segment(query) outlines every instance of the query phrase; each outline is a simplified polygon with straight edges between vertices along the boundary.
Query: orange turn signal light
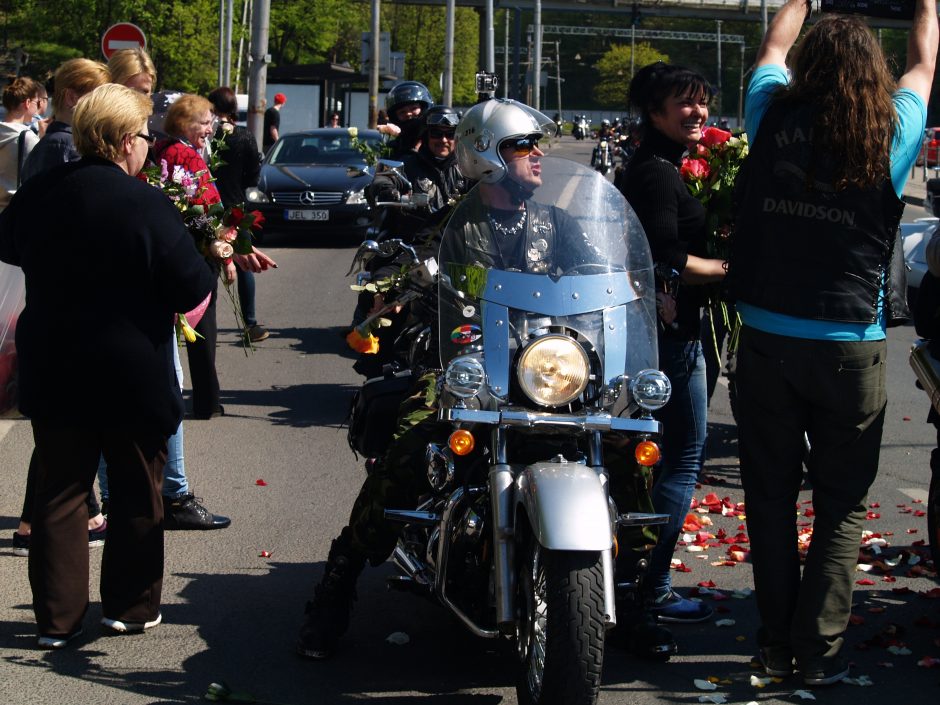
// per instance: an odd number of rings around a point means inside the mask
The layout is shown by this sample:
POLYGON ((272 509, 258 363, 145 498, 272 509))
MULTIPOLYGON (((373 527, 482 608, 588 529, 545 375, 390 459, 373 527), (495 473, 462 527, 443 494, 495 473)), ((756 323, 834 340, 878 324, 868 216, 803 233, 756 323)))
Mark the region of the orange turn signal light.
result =
POLYGON ((635 458, 640 465, 649 467, 657 464, 661 458, 661 452, 656 443, 647 440, 639 442, 635 449, 635 458))
POLYGON ((615 560, 619 554, 619 544, 617 540, 616 536, 613 537, 612 552, 612 556, 615 560))
POLYGON ((460 456, 465 456, 472 452, 475 446, 475 439, 470 431, 460 429, 453 432, 448 439, 448 443, 449 447, 454 454, 460 456))

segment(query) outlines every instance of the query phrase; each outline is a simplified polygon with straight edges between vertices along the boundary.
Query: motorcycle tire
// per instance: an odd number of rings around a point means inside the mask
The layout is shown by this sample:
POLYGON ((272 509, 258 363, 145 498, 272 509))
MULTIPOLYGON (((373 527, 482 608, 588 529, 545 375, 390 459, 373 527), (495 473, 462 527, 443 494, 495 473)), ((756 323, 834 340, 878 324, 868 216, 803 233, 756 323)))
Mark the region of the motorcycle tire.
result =
POLYGON ((593 705, 597 699, 601 678, 605 640, 603 569, 600 552, 582 551, 559 551, 544 549, 534 542, 522 569, 519 582, 520 627, 517 642, 520 671, 516 687, 519 705, 593 705))

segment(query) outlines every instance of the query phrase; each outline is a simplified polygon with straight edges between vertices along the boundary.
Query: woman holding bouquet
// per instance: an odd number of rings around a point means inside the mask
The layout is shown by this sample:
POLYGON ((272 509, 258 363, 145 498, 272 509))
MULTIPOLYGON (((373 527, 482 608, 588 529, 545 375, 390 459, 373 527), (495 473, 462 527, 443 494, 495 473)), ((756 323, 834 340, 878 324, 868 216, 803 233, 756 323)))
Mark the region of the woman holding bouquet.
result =
MULTIPOLYGON (((186 94, 182 96, 171 105, 165 118, 164 129, 170 137, 155 146, 155 159, 165 162, 171 175, 176 167, 181 168, 194 182, 190 204, 208 207, 222 201, 202 154, 214 128, 211 102, 197 95, 186 94)), ((205 313, 195 329, 202 337, 193 342, 187 341, 187 347, 193 394, 193 416, 198 419, 209 419, 225 413, 219 399, 220 390, 215 364, 217 337, 216 304, 218 292, 216 285, 205 313)), ((254 272, 260 272, 277 265, 272 260, 254 247, 252 255, 238 255, 221 258, 209 257, 210 264, 223 275, 228 285, 236 280, 235 258, 239 259, 239 265, 254 272)))
POLYGON ((672 400, 656 416, 663 424, 663 459, 655 474, 652 498, 656 512, 670 514, 669 522, 661 527, 657 544, 653 551, 644 587, 647 607, 663 623, 694 623, 708 620, 713 613, 708 605, 682 597, 671 588, 670 563, 703 464, 706 429, 706 374, 700 324, 705 297, 703 284, 720 281, 727 270, 724 261, 706 258, 706 213, 703 205, 690 194, 678 171, 684 152, 702 138, 712 92, 708 81, 697 72, 659 62, 639 70, 630 85, 630 102, 642 114, 642 140, 626 171, 621 189, 635 211, 647 235, 657 272, 659 328, 659 366, 672 382, 672 400))

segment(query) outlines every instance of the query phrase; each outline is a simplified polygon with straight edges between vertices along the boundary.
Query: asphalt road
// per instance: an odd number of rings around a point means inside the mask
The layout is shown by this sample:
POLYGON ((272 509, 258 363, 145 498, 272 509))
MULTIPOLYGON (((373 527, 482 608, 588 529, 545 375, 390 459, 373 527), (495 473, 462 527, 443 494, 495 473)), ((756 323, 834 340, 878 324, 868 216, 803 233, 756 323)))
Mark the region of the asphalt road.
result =
MULTIPOLYGON (((257 312, 273 334, 247 357, 237 343, 232 313, 221 306, 218 364, 226 417, 185 423, 187 472, 196 492, 211 510, 233 516, 232 527, 215 533, 168 532, 163 625, 143 635, 105 638, 97 625, 101 615, 96 581, 101 550, 92 549, 93 580, 85 634, 73 647, 54 653, 37 651, 25 559, 12 556, 10 536, 17 522, 32 439, 27 421, 0 420, 0 701, 14 705, 187 703, 200 701, 210 682, 224 681, 264 702, 294 705, 361 702, 478 705, 516 702, 511 647, 471 637, 438 605, 384 589, 390 566, 368 570, 361 581, 352 627, 337 657, 326 663, 310 663, 293 655, 293 642, 330 541, 344 523, 364 472, 346 445, 343 422, 358 379, 341 335, 355 301, 344 275, 352 248, 275 239, 266 246, 281 267, 258 278, 257 312), (409 636, 402 646, 386 641, 396 631, 409 636)), ((915 386, 906 358, 914 329, 906 327, 889 332, 889 400, 880 475, 871 495, 871 527, 890 543, 881 558, 903 557, 887 583, 883 575, 858 573, 874 584, 857 586, 855 612, 860 623, 849 628, 846 652, 856 665, 854 673, 871 677, 872 687, 845 685, 815 692, 817 700, 838 705, 860 702, 936 703, 940 694, 940 669, 916 665, 924 656, 940 657, 940 600, 925 597, 938 584, 909 564, 926 532, 926 519, 915 516, 925 498, 934 430, 926 425, 927 399, 915 386), (892 634, 901 653, 886 650, 892 634)), ((681 653, 667 663, 638 662, 614 642, 608 648, 600 704, 697 703, 700 697, 723 695, 729 703, 798 701, 800 685, 793 679, 758 687, 751 682, 756 622, 754 598, 729 596, 752 585, 749 564, 724 565, 728 545, 721 544, 696 553, 680 546, 676 555, 692 572, 675 572, 675 584, 685 591, 711 580, 720 594, 703 596, 718 607, 717 622, 675 629, 681 653), (695 679, 715 679, 715 691, 698 690, 695 679)), ((737 470, 735 430, 724 385, 719 387, 711 406, 709 458, 698 500, 712 493, 733 503, 744 501, 737 470)), ((568 137, 551 152, 587 162, 591 145, 568 137)), ((710 513, 712 533, 738 534, 741 518, 710 513)))

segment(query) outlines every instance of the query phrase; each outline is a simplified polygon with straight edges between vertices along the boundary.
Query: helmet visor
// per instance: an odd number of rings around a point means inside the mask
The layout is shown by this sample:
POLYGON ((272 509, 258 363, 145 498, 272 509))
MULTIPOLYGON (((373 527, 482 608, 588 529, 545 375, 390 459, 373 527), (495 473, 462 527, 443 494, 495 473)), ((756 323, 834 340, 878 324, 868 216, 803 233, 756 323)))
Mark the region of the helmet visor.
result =
POLYGON ((430 127, 440 126, 441 127, 454 129, 458 125, 459 119, 457 113, 450 113, 434 112, 427 115, 427 126, 430 127))

